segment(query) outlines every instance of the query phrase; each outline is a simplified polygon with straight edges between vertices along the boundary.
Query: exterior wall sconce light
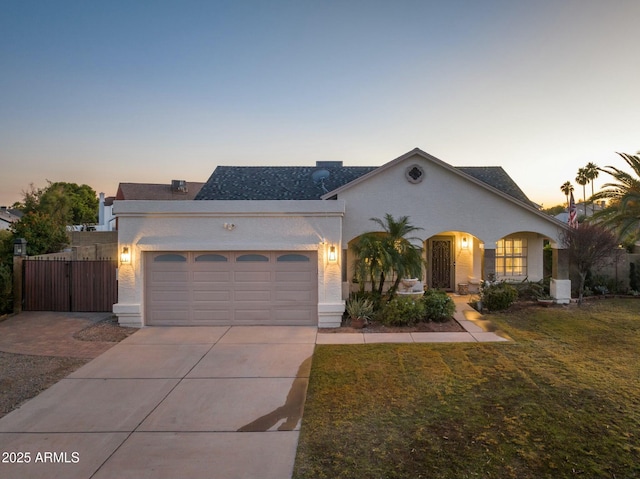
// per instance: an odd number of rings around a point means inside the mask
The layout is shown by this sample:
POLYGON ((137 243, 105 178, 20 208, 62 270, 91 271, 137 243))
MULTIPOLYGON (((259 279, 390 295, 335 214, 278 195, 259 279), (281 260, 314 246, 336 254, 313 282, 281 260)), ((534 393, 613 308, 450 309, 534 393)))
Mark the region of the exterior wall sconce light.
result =
POLYGON ((130 264, 131 262, 131 254, 129 248, 130 247, 124 246, 122 249, 120 256, 120 263, 123 264, 130 264))
POLYGON ((13 255, 18 257, 22 257, 26 256, 26 251, 27 241, 23 238, 18 238, 14 240, 14 244, 13 255))
POLYGON ((224 223, 223 226, 226 230, 231 231, 233 231, 236 227, 237 226, 233 223, 224 223))
POLYGON ((330 245, 328 256, 328 262, 331 263, 337 263, 337 253, 336 248, 333 244, 331 247, 330 245))
POLYGON ((465 235, 462 239, 461 244, 461 246, 463 250, 467 250, 469 248, 468 239, 465 235))

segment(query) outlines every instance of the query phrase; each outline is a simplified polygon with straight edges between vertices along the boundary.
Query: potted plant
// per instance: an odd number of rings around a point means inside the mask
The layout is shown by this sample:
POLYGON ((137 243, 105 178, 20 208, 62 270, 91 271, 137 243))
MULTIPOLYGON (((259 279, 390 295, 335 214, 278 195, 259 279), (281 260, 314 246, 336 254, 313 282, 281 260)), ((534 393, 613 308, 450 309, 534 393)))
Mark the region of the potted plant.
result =
POLYGON ((544 294, 544 295, 539 296, 537 299, 538 304, 539 304, 545 307, 549 307, 555 303, 555 299, 549 295, 544 294))
POLYGON ((346 308, 347 313, 350 320, 350 324, 352 328, 360 329, 364 327, 372 317, 374 308, 373 302, 371 300, 361 297, 352 297, 347 301, 346 308))

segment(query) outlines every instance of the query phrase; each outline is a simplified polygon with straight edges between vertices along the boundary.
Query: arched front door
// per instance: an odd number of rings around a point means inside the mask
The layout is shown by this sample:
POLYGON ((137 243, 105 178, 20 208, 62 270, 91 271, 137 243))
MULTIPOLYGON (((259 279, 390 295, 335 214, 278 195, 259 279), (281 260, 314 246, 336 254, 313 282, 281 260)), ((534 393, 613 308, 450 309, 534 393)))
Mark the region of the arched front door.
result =
POLYGON ((455 265, 453 252, 456 239, 452 236, 434 236, 428 240, 428 253, 427 261, 428 265, 427 272, 427 282, 430 288, 447 290, 450 291, 454 289, 455 275, 454 269, 455 265))

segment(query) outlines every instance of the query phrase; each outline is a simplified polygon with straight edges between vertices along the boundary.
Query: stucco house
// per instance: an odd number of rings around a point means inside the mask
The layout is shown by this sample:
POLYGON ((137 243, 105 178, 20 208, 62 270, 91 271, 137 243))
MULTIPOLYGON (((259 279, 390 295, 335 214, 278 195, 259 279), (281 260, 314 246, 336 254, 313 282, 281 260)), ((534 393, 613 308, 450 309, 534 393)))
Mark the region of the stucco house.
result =
POLYGON ((11 228, 12 224, 20 220, 22 213, 18 210, 12 209, 5 206, 0 206, 0 230, 8 230, 11 228))
POLYGON ((554 250, 552 294, 560 302, 570 301, 568 269, 559 238, 565 224, 539 211, 501 167, 454 167, 417 148, 379 167, 348 167, 339 162, 319 162, 314 166, 292 167, 218 167, 192 201, 116 201, 113 207, 118 218, 119 251, 124 252, 119 269, 119 301, 113 308, 122 325, 313 325, 332 328, 340 324, 353 276, 350 243, 376 226, 369 218, 409 216, 412 225, 419 227, 426 265, 422 280, 426 286, 455 291, 461 283, 472 288, 488 278, 537 281, 543 278, 543 245, 547 239, 554 250))

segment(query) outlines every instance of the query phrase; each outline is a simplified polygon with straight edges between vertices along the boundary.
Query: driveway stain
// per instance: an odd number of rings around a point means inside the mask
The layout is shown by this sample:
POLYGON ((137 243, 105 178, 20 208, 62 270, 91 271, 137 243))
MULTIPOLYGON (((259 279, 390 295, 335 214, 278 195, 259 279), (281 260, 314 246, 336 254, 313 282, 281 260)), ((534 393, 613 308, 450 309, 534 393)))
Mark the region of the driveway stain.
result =
POLYGON ((278 428, 278 431, 293 431, 302 417, 308 382, 308 378, 312 357, 310 355, 300 366, 288 394, 284 405, 270 412, 243 426, 236 431, 241 432, 266 432, 281 420, 286 419, 278 428), (308 377, 299 377, 304 374, 308 377))

